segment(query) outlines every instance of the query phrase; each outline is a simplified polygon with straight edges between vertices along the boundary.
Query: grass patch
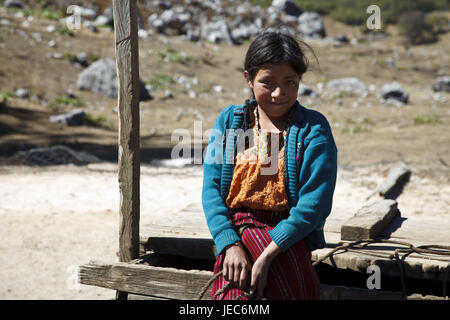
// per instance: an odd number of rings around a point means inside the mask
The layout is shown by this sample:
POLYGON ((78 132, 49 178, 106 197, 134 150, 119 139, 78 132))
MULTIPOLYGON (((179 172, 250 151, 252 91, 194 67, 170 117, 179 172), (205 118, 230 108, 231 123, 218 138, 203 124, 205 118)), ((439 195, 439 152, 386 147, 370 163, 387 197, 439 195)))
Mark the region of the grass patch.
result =
POLYGON ((98 127, 107 129, 111 129, 112 127, 112 123, 102 115, 100 115, 86 114, 86 124, 90 126, 98 127))
POLYGON ((164 61, 177 63, 186 64, 190 62, 194 62, 196 61, 194 57, 188 55, 183 52, 181 52, 181 53, 176 50, 172 48, 168 48, 166 49, 160 50, 156 52, 156 54, 160 59, 164 61))
POLYGON ((349 133, 351 135, 358 134, 356 133, 366 132, 370 130, 365 126, 359 124, 355 124, 357 125, 354 125, 344 129, 344 133, 349 133))
POLYGON ((414 124, 437 124, 442 123, 442 121, 438 116, 419 114, 421 115, 417 115, 413 118, 414 124))
POLYGON ((61 97, 56 97, 48 103, 47 107, 51 109, 52 111, 57 112, 55 111, 60 111, 65 107, 82 107, 84 106, 84 102, 77 98, 61 97))
POLYGON ((156 73, 153 78, 144 81, 145 84, 147 84, 151 85, 153 89, 157 90, 161 89, 165 89, 167 88, 171 85, 176 83, 176 82, 173 77, 167 74, 163 73, 156 73))
POLYGON ((62 27, 57 29, 56 32, 62 35, 67 35, 73 37, 75 36, 75 32, 69 28, 65 25, 62 27))
MULTIPOLYGON (((73 62, 77 61, 77 57, 75 54, 67 52, 66 52, 64 53, 63 54, 63 58, 64 60, 68 60, 69 62, 73 62)), ((87 61, 88 65, 89 65, 96 61, 100 59, 98 56, 94 55, 90 55, 87 57, 87 61)))
POLYGON ((9 99, 9 98, 13 97, 13 94, 10 92, 4 91, 0 91, 0 108, 6 106, 9 99))
POLYGON ((0 6, 1 7, 6 8, 9 13, 14 13, 21 12, 23 13, 25 17, 32 16, 39 19, 44 19, 48 20, 59 21, 62 17, 63 19, 63 14, 61 11, 48 8, 44 7, 32 8, 27 9, 13 8, 11 7, 7 8, 3 5, 0 6))

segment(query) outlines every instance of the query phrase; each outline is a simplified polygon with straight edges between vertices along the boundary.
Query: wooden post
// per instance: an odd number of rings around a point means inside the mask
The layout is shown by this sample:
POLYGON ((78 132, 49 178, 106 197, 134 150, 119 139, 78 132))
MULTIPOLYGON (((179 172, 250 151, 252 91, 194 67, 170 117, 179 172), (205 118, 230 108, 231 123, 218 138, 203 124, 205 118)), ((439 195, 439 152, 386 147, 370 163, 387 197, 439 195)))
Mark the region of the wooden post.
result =
MULTIPOLYGON (((118 175, 120 195, 119 255, 120 262, 127 262, 139 257, 139 230, 140 208, 140 145, 139 114, 139 64, 137 26, 137 11, 136 0, 112 0, 113 7, 117 71, 119 84, 118 100, 119 120, 119 130, 118 175)), ((126 300, 127 294, 118 291, 116 298, 126 300)))

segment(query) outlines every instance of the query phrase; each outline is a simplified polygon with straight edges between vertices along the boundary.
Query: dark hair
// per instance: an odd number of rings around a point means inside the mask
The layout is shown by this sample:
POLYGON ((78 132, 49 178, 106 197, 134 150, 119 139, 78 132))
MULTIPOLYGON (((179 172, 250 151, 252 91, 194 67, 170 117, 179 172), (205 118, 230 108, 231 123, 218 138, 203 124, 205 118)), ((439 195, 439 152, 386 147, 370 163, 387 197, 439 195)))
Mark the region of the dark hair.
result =
MULTIPOLYGON (((308 48, 317 60, 313 50, 309 45, 302 41, 296 39, 292 36, 282 31, 265 31, 257 36, 250 45, 246 54, 244 65, 244 69, 248 72, 249 80, 252 82, 258 70, 265 64, 273 64, 283 62, 289 63, 294 70, 299 76, 300 80, 309 67, 309 62, 300 45, 300 44, 308 48)), ((244 129, 248 129, 251 124, 249 123, 251 106, 250 102, 247 98, 244 108, 244 121, 243 125, 244 129)), ((252 91, 252 95, 254 99, 254 95, 252 91)))
POLYGON ((301 48, 299 43, 307 47, 312 51, 310 46, 288 34, 280 31, 267 31, 258 35, 250 45, 247 52, 244 64, 244 68, 249 74, 249 80, 253 80, 259 68, 263 65, 268 63, 272 64, 282 62, 288 62, 301 79, 303 75, 307 70, 309 65, 309 61, 301 48))

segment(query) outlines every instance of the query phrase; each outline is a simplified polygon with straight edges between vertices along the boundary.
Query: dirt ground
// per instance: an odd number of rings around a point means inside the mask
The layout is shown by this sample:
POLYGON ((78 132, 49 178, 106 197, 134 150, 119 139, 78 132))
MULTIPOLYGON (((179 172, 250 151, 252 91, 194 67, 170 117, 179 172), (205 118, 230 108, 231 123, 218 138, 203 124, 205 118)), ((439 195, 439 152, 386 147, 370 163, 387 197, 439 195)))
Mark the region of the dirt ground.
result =
MULTIPOLYGON (((13 93, 15 88, 26 88, 32 92, 28 100, 12 98, 0 110, 0 157, 10 156, 17 151, 39 146, 62 144, 92 153, 109 162, 78 167, 73 165, 45 167, 0 166, 0 265, 0 299, 108 299, 114 297, 114 291, 93 287, 76 285, 74 271, 77 265, 93 260, 117 261, 119 195, 115 162, 117 157, 117 115, 114 111, 117 102, 76 88, 77 75, 82 71, 65 59, 48 59, 47 55, 55 52, 76 54, 82 52, 102 58, 114 58, 114 34, 104 29, 95 34, 87 30, 77 30, 74 37, 47 32, 46 27, 54 22, 34 19, 25 27, 22 20, 4 12, 0 16, 11 21, 10 25, 0 25, 0 91, 13 93), (65 95, 69 88, 84 103, 86 112, 102 115, 110 121, 110 129, 89 126, 69 127, 49 122, 49 116, 55 113, 44 103, 65 95), (33 32, 41 32, 42 42, 30 37, 33 32), (53 39, 57 47, 49 47, 47 43, 53 39), (16 30, 23 30, 29 38, 19 34, 16 30)), ((310 41, 320 65, 311 57, 311 69, 303 78, 304 83, 316 89, 318 84, 336 78, 356 76, 368 86, 374 84, 376 89, 362 100, 358 95, 328 92, 315 98, 299 97, 300 103, 323 113, 330 122, 339 151, 339 174, 332 210, 356 212, 386 176, 389 169, 399 160, 411 165, 414 174, 398 199, 400 212, 406 217, 422 216, 432 219, 450 219, 450 93, 441 93, 438 100, 431 90, 432 81, 439 75, 450 75, 450 34, 442 34, 439 43, 405 48, 393 27, 388 38, 376 41, 361 41, 356 45, 334 45, 321 41, 310 41), (383 85, 397 80, 410 95, 410 102, 401 108, 381 104, 379 93, 383 85), (416 120, 424 115, 438 120, 426 124, 416 120), (396 62, 393 67, 383 61, 390 57, 396 62), (339 96, 343 105, 335 103, 339 96)), ((149 222, 181 209, 190 203, 199 201, 202 181, 201 165, 182 169, 160 168, 149 165, 151 160, 168 156, 173 145, 171 134, 176 129, 186 129, 194 133, 194 121, 202 120, 199 138, 205 142, 204 132, 211 127, 220 110, 229 104, 242 103, 248 96, 242 74, 242 64, 248 43, 240 46, 188 42, 176 37, 160 37, 156 35, 139 42, 141 80, 153 79, 157 73, 198 79, 195 100, 176 82, 152 91, 153 100, 141 103, 141 137, 142 159, 141 198, 141 223, 149 222), (196 60, 183 63, 161 61, 157 53, 169 48, 185 53, 196 60), (175 96, 170 99, 164 98, 165 89, 170 89, 175 96), (220 94, 212 89, 219 84, 224 90, 220 94), (175 120, 181 109, 182 116, 175 120)), ((345 32, 349 38, 361 37, 357 29, 324 18, 329 37, 345 32)), ((69 111, 72 107, 63 107, 61 111, 69 111)))

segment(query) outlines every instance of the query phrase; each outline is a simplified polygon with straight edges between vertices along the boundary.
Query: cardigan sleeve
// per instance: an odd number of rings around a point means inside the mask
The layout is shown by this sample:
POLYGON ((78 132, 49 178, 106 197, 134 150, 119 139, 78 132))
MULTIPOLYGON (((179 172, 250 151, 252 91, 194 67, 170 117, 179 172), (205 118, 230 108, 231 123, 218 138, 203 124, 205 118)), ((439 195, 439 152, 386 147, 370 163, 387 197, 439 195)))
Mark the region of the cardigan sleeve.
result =
POLYGON ((298 201, 296 206, 291 208, 289 217, 279 222, 274 229, 270 230, 269 234, 272 239, 283 252, 296 242, 303 239, 310 233, 316 229, 319 225, 331 212, 333 195, 335 187, 337 172, 337 150, 332 136, 322 135, 311 141, 304 151, 303 161, 299 176, 299 186, 298 201))
POLYGON ((216 255, 220 254, 224 248, 240 240, 239 236, 233 228, 229 211, 225 204, 221 194, 221 176, 223 156, 223 140, 225 133, 227 119, 232 106, 230 106, 222 111, 218 118, 213 126, 209 139, 204 161, 203 168, 202 204, 207 224, 215 244, 217 251, 216 255))

